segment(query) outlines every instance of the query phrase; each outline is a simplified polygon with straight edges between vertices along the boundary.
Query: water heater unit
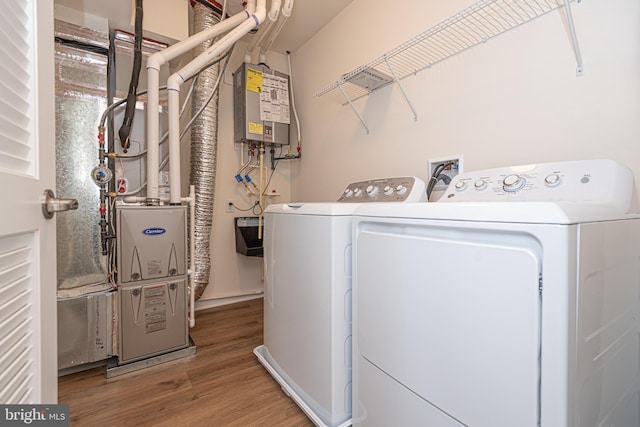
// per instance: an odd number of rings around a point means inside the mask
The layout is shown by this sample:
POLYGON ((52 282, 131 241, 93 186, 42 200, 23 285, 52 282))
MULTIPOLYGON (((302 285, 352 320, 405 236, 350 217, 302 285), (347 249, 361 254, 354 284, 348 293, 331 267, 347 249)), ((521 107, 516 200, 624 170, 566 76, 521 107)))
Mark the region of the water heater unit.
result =
POLYGON ((285 74, 272 70, 265 66, 243 63, 233 75, 234 87, 234 141, 238 143, 262 143, 284 145, 289 145, 289 136, 291 108, 289 85, 289 77, 285 74))

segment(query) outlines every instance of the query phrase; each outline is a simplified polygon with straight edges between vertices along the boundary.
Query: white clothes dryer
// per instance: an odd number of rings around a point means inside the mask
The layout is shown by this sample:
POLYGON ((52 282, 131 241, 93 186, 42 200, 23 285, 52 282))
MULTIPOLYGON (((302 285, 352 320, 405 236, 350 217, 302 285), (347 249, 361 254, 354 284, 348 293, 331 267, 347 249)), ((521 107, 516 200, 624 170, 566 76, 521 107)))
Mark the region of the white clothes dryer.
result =
POLYGON ((354 213, 353 268, 353 426, 519 427, 640 426, 640 216, 629 213, 634 193, 633 176, 629 170, 607 159, 532 165, 464 173, 455 177, 439 203, 361 206, 354 213))
POLYGON ((333 427, 350 425, 351 413, 351 263, 352 215, 357 206, 364 204, 397 204, 426 201, 425 183, 415 176, 362 181, 348 185, 336 203, 305 203, 272 205, 265 210, 264 247, 265 276, 264 307, 264 344, 253 350, 258 359, 316 425, 333 427))

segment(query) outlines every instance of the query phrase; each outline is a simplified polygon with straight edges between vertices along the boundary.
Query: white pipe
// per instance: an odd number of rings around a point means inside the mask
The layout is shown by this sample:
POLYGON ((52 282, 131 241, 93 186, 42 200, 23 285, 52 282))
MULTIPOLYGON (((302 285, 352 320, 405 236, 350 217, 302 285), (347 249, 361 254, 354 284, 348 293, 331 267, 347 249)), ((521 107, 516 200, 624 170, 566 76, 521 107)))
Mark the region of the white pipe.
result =
POLYGON ((277 21, 279 16, 279 11, 281 4, 281 0, 273 0, 271 6, 270 10, 267 16, 269 19, 267 26, 260 31, 257 37, 254 37, 249 45, 247 46, 245 56, 245 62, 251 63, 252 59, 252 54, 256 47, 261 45, 267 37, 273 28, 277 21))
POLYGON ((277 36, 282 29, 284 25, 288 19, 291 15, 294 3, 294 0, 285 0, 285 4, 282 10, 281 14, 275 27, 269 35, 269 37, 261 48, 260 54, 266 54, 270 49, 277 36))
POLYGON ((189 275, 190 297, 190 307, 189 324, 192 329, 195 325, 195 282, 194 278, 195 272, 195 186, 190 184, 190 189, 188 201, 189 201, 190 217, 190 262, 189 275))
POLYGON ((292 68, 291 63, 291 55, 289 52, 287 55, 288 65, 288 69, 290 85, 291 95, 290 94, 292 107, 296 124, 296 126, 298 138, 297 137, 298 148, 300 148, 301 140, 301 131, 300 124, 295 103, 294 89, 293 80, 292 68))
POLYGON ((272 4, 269 12, 267 16, 271 22, 273 22, 277 21, 280 11, 281 4, 281 0, 272 0, 272 4))
POLYGON ((273 43, 285 24, 288 19, 291 15, 294 4, 294 0, 285 0, 285 3, 283 7, 278 21, 274 27, 268 35, 269 36, 260 49, 259 60, 262 64, 266 62, 266 53, 270 50, 273 43))
POLYGON ((262 239, 263 221, 263 214, 264 210, 263 201, 263 194, 265 190, 263 186, 264 152, 264 143, 261 142, 259 149, 259 168, 260 166, 259 175, 259 201, 260 211, 258 227, 258 239, 262 239))
POLYGON ((159 81, 160 69, 162 65, 190 50, 205 41, 230 30, 249 18, 251 14, 247 11, 243 11, 206 30, 192 36, 150 56, 146 61, 148 94, 147 113, 147 200, 154 205, 158 199, 159 148, 159 81))
MULTIPOLYGON (((169 177, 170 199, 170 204, 175 205, 180 204, 181 188, 181 164, 180 141, 181 137, 180 132, 180 113, 179 109, 180 99, 180 91, 179 87, 180 81, 176 89, 174 82, 177 78, 174 73, 169 79, 167 84, 168 88, 168 104, 169 152, 169 177)), ((212 90, 216 90, 215 86, 212 90)))
POLYGON ((168 88, 168 116, 169 138, 169 175, 170 205, 180 204, 181 189, 180 188, 181 160, 179 138, 179 128, 180 124, 179 109, 179 91, 172 88, 168 88), (175 143, 172 140, 172 129, 175 129, 178 134, 177 138, 179 142, 175 143))
POLYGON ((180 197, 180 163, 179 108, 179 98, 180 86, 187 80, 191 78, 234 44, 241 38, 264 20, 266 15, 266 0, 258 0, 256 12, 224 36, 205 51, 178 71, 170 76, 167 83, 169 114, 169 157, 170 161, 169 180, 171 204, 179 203, 180 197))
POLYGON ((151 68, 147 64, 147 82, 148 86, 147 103, 147 166, 147 198, 155 205, 159 195, 159 113, 159 68, 151 68))
POLYGON ((247 3, 246 7, 246 11, 250 14, 254 14, 256 12, 256 8, 257 0, 248 0, 247 3))

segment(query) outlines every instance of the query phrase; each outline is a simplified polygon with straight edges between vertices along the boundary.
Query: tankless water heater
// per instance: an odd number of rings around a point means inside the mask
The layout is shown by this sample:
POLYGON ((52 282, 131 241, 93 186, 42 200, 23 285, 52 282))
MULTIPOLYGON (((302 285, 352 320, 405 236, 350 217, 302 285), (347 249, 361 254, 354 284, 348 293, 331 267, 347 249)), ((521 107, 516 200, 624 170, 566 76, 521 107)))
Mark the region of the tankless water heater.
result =
POLYGON ((290 111, 289 77, 285 74, 271 69, 266 66, 243 63, 233 75, 234 85, 234 141, 238 143, 263 143, 285 145, 289 145, 290 111))

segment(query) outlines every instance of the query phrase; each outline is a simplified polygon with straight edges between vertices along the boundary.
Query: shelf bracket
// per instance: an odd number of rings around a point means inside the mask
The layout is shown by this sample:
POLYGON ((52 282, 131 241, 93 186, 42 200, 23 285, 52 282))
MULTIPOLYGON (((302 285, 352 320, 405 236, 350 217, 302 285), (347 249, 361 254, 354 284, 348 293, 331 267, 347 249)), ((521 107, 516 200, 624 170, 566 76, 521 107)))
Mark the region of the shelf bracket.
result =
POLYGON ((388 55, 384 55, 384 59, 394 79, 401 91, 401 92, 408 104, 413 113, 414 117, 414 121, 417 121, 418 119, 417 113, 415 109, 405 91, 401 83, 401 82, 392 66, 388 59, 388 55))
POLYGON ((340 91, 351 107, 365 128, 366 130, 366 134, 368 135, 370 131, 369 132, 369 128, 360 113, 358 112, 353 103, 342 87, 342 83, 338 80, 337 85, 337 86, 340 91))
MULTIPOLYGON (((584 73, 584 67, 582 58, 579 46, 572 14, 570 4, 570 0, 563 0, 568 23, 571 34, 577 65, 576 70, 576 75, 581 77, 584 73)), ((577 1, 580 2, 580 0, 577 1)))

